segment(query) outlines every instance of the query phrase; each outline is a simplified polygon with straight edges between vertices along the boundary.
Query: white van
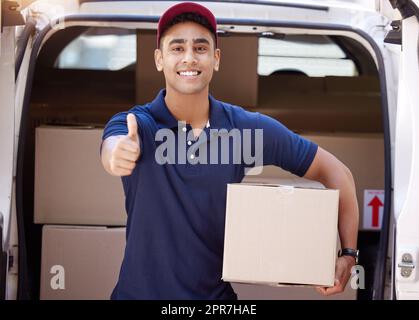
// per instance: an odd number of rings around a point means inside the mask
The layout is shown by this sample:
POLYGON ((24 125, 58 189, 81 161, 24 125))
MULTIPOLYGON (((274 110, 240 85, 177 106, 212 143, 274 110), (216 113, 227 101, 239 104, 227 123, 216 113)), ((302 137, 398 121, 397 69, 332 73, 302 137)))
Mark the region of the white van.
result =
MULTIPOLYGON (((202 1, 217 17, 222 55, 221 70, 214 78, 211 90, 216 98, 270 115, 295 131, 309 137, 334 153, 354 172, 362 220, 359 231, 360 264, 364 267, 365 275, 359 282, 358 290, 340 297, 355 299, 419 299, 419 275, 417 269, 419 254, 419 149, 415 147, 419 137, 419 89, 418 43, 419 39, 419 0, 357 0, 350 1, 290 0, 231 0, 227 1, 202 1)), ((65 156, 54 166, 53 160, 58 151, 51 148, 49 157, 37 157, 40 128, 87 129, 102 128, 113 114, 150 101, 164 84, 161 76, 155 72, 152 57, 158 18, 174 1, 26 0, 21 8, 15 1, 2 1, 0 48, 0 229, 1 239, 0 274, 0 299, 107 298, 109 288, 83 296, 89 290, 87 278, 109 269, 97 254, 101 251, 79 230, 114 231, 125 224, 117 219, 107 222, 67 220, 40 218, 39 202, 57 200, 56 190, 70 190, 59 204, 67 212, 71 212, 79 191, 71 176, 54 185, 37 171, 44 163, 47 172, 65 171, 65 156), (57 270, 48 265, 50 239, 54 244, 55 256, 66 256, 66 241, 73 241, 74 256, 85 264, 68 267, 66 285, 71 288, 70 268, 78 269, 74 276, 89 270, 89 255, 94 256, 100 268, 77 281, 87 286, 72 296, 60 295, 60 285, 49 292, 44 286, 53 283, 57 270), (58 230, 69 230, 65 240, 52 233, 58 230), (92 243, 88 252, 81 248, 92 243)), ((280 289, 238 284, 235 288, 241 299, 322 298, 300 288, 289 289, 285 294, 280 289)), ((95 202, 86 193, 84 201, 93 208, 95 202)), ((99 164, 99 140, 93 147, 99 164)), ((115 248, 106 247, 103 252, 115 252, 115 248)), ((267 175, 279 174, 268 167, 267 175)), ((97 202, 107 202, 99 193, 97 202)), ((99 237, 99 243, 109 243, 99 237)), ((88 181, 78 180, 80 186, 88 181)), ((119 179, 116 186, 122 189, 119 179)))

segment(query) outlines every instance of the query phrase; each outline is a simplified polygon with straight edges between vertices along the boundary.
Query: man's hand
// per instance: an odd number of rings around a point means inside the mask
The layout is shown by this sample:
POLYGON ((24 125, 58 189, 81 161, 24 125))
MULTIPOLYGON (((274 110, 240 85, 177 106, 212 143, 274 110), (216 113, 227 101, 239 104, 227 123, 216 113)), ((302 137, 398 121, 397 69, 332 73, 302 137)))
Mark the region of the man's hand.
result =
POLYGON ((118 176, 126 176, 131 175, 136 165, 136 161, 137 161, 140 155, 140 148, 138 132, 137 122, 136 118, 134 114, 128 114, 127 117, 128 134, 124 136, 116 136, 117 140, 112 143, 111 142, 110 151, 108 154, 109 162, 108 160, 107 170, 111 175, 118 176))
POLYGON ((337 259, 335 271, 335 282, 333 287, 316 287, 316 290, 321 294, 325 296, 329 296, 335 294, 343 292, 349 279, 350 279, 352 266, 355 266, 355 258, 348 256, 342 256, 337 259))

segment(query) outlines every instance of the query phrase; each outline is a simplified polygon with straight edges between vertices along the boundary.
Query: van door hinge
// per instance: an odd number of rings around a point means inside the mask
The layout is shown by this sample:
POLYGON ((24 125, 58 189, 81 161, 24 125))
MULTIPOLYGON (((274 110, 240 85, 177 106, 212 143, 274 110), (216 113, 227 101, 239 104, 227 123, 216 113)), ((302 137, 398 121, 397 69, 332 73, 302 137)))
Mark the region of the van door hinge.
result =
POLYGON ((8 27, 12 26, 25 25, 25 21, 21 13, 18 9, 20 5, 17 1, 3 0, 5 1, 1 1, 1 13, 2 17, 1 22, 1 31, 3 31, 3 27, 8 27))
POLYGON ((414 268, 415 270, 415 264, 413 263, 413 259, 411 254, 409 253, 404 253, 402 256, 402 260, 398 265, 398 266, 401 270, 401 276, 405 278, 406 278, 410 277, 413 271, 414 268))
POLYGON ((402 43, 402 21, 400 20, 396 20, 391 22, 391 24, 392 30, 389 30, 385 36, 384 41, 386 43, 401 45, 402 43))

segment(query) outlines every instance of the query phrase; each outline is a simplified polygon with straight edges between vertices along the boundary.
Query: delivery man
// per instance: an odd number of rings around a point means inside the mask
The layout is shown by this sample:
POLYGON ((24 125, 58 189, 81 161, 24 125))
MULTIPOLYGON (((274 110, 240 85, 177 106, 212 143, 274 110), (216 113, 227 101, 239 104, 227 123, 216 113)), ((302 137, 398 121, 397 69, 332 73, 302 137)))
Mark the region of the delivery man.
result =
MULTIPOLYGON (((105 128, 101 148, 101 161, 106 171, 113 176, 121 176, 126 199, 127 221, 125 253, 117 285, 112 294, 111 299, 237 299, 230 283, 221 280, 222 268, 227 184, 241 182, 247 168, 258 164, 279 166, 299 176, 321 182, 327 187, 340 190, 338 227, 343 251, 336 263, 336 278, 334 287, 317 289, 321 294, 328 295, 342 292, 350 277, 351 269, 356 264, 358 219, 358 207, 353 178, 349 169, 332 155, 315 144, 292 132, 277 121, 265 115, 246 111, 240 107, 216 100, 209 93, 209 85, 214 72, 219 70, 221 52, 217 45, 216 22, 214 15, 204 6, 194 3, 184 2, 170 7, 161 17, 158 24, 157 45, 154 54, 156 69, 165 75, 165 87, 152 102, 117 114, 110 119, 105 128), (247 143, 247 151, 254 155, 254 165, 245 160, 227 161, 213 149, 214 142, 234 131, 246 137, 245 129, 253 132, 247 143), (263 139, 257 139, 255 132, 263 132, 263 139)), ((235 139, 228 147, 226 156, 236 154, 238 144, 246 151, 246 139, 235 139)))

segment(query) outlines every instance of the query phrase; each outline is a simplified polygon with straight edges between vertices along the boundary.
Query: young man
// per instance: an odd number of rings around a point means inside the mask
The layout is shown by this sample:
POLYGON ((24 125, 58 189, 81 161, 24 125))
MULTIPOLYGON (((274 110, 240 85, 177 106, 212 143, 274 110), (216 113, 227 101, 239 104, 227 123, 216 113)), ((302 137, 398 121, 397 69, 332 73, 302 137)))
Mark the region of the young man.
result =
MULTIPOLYGON (((277 165, 297 175, 323 183, 327 188, 340 189, 339 232, 343 248, 351 249, 337 259, 335 287, 329 288, 316 288, 321 294, 328 295, 343 291, 355 262, 354 253, 357 241, 358 219, 358 209, 353 178, 349 170, 332 155, 313 143, 293 133, 277 121, 265 115, 248 112, 241 108, 214 99, 209 93, 209 85, 214 71, 218 71, 220 62, 220 50, 217 46, 216 21, 213 15, 206 7, 193 3, 180 3, 169 8, 159 20, 155 58, 157 70, 164 73, 166 88, 160 91, 154 101, 143 106, 136 106, 127 112, 118 113, 109 122, 104 130, 101 157, 105 170, 113 176, 121 176, 126 197, 127 223, 127 244, 118 282, 112 294, 112 299, 237 299, 230 284, 221 280, 223 253, 226 195, 227 183, 241 182, 246 168, 253 166, 245 161, 216 162, 194 161, 198 159, 211 159, 203 150, 223 134, 213 136, 211 130, 230 132, 234 129, 239 132, 263 130, 263 145, 258 147, 254 133, 250 148, 262 165, 277 165), (163 142, 162 133, 173 132, 173 138, 163 142), (166 155, 159 151, 164 143, 168 146, 166 155), (162 159, 169 159, 169 163, 161 163, 162 159)), ((236 142, 227 149, 230 156, 237 146, 236 142)), ((241 140, 240 147, 247 147, 241 140)), ((221 159, 216 153, 215 159, 221 159)))

